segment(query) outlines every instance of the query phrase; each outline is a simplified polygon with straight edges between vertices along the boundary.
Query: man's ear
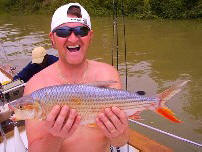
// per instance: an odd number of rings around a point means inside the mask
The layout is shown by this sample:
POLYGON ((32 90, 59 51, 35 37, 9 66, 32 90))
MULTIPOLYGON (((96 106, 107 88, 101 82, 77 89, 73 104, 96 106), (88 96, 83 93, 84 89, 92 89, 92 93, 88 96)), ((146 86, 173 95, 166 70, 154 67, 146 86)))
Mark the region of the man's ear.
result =
POLYGON ((89 35, 90 33, 90 43, 91 43, 94 36, 94 34, 93 30, 90 30, 89 35))
POLYGON ((54 35, 51 31, 49 34, 50 41, 51 39, 52 47, 55 48, 55 46, 54 35))

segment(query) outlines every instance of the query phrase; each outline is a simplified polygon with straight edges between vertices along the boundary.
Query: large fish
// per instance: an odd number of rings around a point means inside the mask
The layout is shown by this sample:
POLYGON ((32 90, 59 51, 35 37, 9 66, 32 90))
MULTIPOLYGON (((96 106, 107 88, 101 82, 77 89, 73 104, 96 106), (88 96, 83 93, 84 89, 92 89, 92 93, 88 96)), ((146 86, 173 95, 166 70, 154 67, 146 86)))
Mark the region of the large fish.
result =
POLYGON ((128 91, 109 88, 95 87, 96 86, 77 84, 59 85, 43 88, 33 92, 32 94, 23 97, 13 101, 14 102, 9 103, 9 107, 13 110, 15 114, 11 118, 15 120, 36 119, 45 119, 47 115, 51 110, 54 105, 67 105, 71 108, 76 109, 82 118, 82 124, 87 124, 94 123, 97 115, 100 111, 107 107, 115 106, 125 111, 128 116, 134 116, 139 115, 140 112, 144 110, 150 110, 155 111, 165 117, 174 122, 181 122, 174 115, 174 113, 164 105, 165 102, 181 90, 182 88, 189 80, 188 81, 184 81, 171 87, 163 92, 159 94, 155 97, 149 97, 141 96, 136 93, 128 92, 128 91))

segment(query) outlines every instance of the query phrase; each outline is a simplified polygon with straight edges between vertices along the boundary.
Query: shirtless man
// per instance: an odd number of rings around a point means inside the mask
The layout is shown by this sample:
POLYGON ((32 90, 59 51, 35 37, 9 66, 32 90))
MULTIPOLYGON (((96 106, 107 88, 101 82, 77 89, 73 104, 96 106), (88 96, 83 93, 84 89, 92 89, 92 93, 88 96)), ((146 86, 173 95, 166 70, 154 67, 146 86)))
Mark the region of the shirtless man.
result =
MULTIPOLYGON (((50 37, 54 48, 58 50, 59 60, 35 75, 28 82, 25 88, 24 95, 29 94, 38 89, 49 86, 71 83, 92 83, 98 81, 109 81, 113 80, 119 83, 111 84, 109 87, 120 89, 121 88, 121 84, 118 72, 110 65, 86 59, 86 56, 89 45, 93 36, 93 32, 91 28, 90 17, 84 8, 77 3, 70 3, 57 9, 52 18, 50 37)), ((127 143, 128 139, 128 120, 126 115, 123 111, 116 107, 108 108, 105 109, 97 115, 96 121, 97 127, 92 127, 79 125, 80 120, 82 119, 78 114, 76 110, 66 106, 61 107, 55 105, 44 121, 28 120, 26 122, 26 128, 28 139, 28 146, 29 152, 82 152, 80 151, 89 152, 100 152, 109 151, 109 145, 117 146, 121 146, 127 143)))

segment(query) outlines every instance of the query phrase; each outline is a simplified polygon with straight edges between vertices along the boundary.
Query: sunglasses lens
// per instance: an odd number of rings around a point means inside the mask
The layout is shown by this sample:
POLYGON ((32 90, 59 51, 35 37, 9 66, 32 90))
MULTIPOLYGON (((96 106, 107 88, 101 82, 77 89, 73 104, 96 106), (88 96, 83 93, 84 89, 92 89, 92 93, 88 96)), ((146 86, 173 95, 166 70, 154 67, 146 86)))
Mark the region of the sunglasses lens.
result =
POLYGON ((77 35, 83 37, 88 35, 89 29, 87 27, 81 26, 79 27, 74 28, 74 32, 76 36, 77 35))
POLYGON ((71 35, 71 28, 67 27, 64 27, 56 29, 56 31, 55 31, 57 36, 60 37, 65 38, 71 35))
POLYGON ((75 35, 82 37, 87 36, 89 31, 89 28, 88 28, 84 26, 80 26, 72 28, 66 26, 64 27, 58 28, 53 31, 54 32, 56 32, 56 35, 59 37, 65 38, 71 35, 72 31, 73 31, 75 35))

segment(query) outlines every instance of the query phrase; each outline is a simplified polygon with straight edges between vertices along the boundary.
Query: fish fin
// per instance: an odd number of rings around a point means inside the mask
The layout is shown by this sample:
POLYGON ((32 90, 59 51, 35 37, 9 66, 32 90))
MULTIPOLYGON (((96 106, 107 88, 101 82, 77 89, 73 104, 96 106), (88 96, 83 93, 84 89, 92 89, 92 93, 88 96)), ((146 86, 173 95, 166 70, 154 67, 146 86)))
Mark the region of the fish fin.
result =
POLYGON ((180 120, 175 117, 173 112, 165 106, 166 101, 167 101, 173 97, 175 95, 182 90, 182 87, 186 85, 190 80, 187 80, 172 86, 164 91, 162 93, 158 94, 159 100, 159 102, 156 109, 155 110, 157 113, 174 122, 178 123, 182 122, 180 120))
POLYGON ((84 83, 84 84, 97 87, 108 87, 113 84, 118 83, 118 81, 115 81, 111 80, 109 81, 97 81, 89 83, 84 83))
POLYGON ((181 123, 182 121, 175 117, 174 113, 169 109, 166 107, 158 107, 156 110, 157 113, 170 120, 173 122, 177 123, 181 123))
POLYGON ((141 112, 139 110, 137 113, 136 111, 133 115, 129 116, 130 119, 137 120, 143 120, 140 115, 141 112))
POLYGON ((185 80, 187 81, 184 81, 175 85, 174 85, 162 92, 163 93, 158 94, 159 100, 160 98, 159 106, 165 105, 164 104, 165 102, 170 99, 175 95, 182 90, 182 87, 186 85, 190 80, 185 80))
POLYGON ((90 128, 94 128, 97 127, 96 123, 90 123, 86 125, 90 128))

